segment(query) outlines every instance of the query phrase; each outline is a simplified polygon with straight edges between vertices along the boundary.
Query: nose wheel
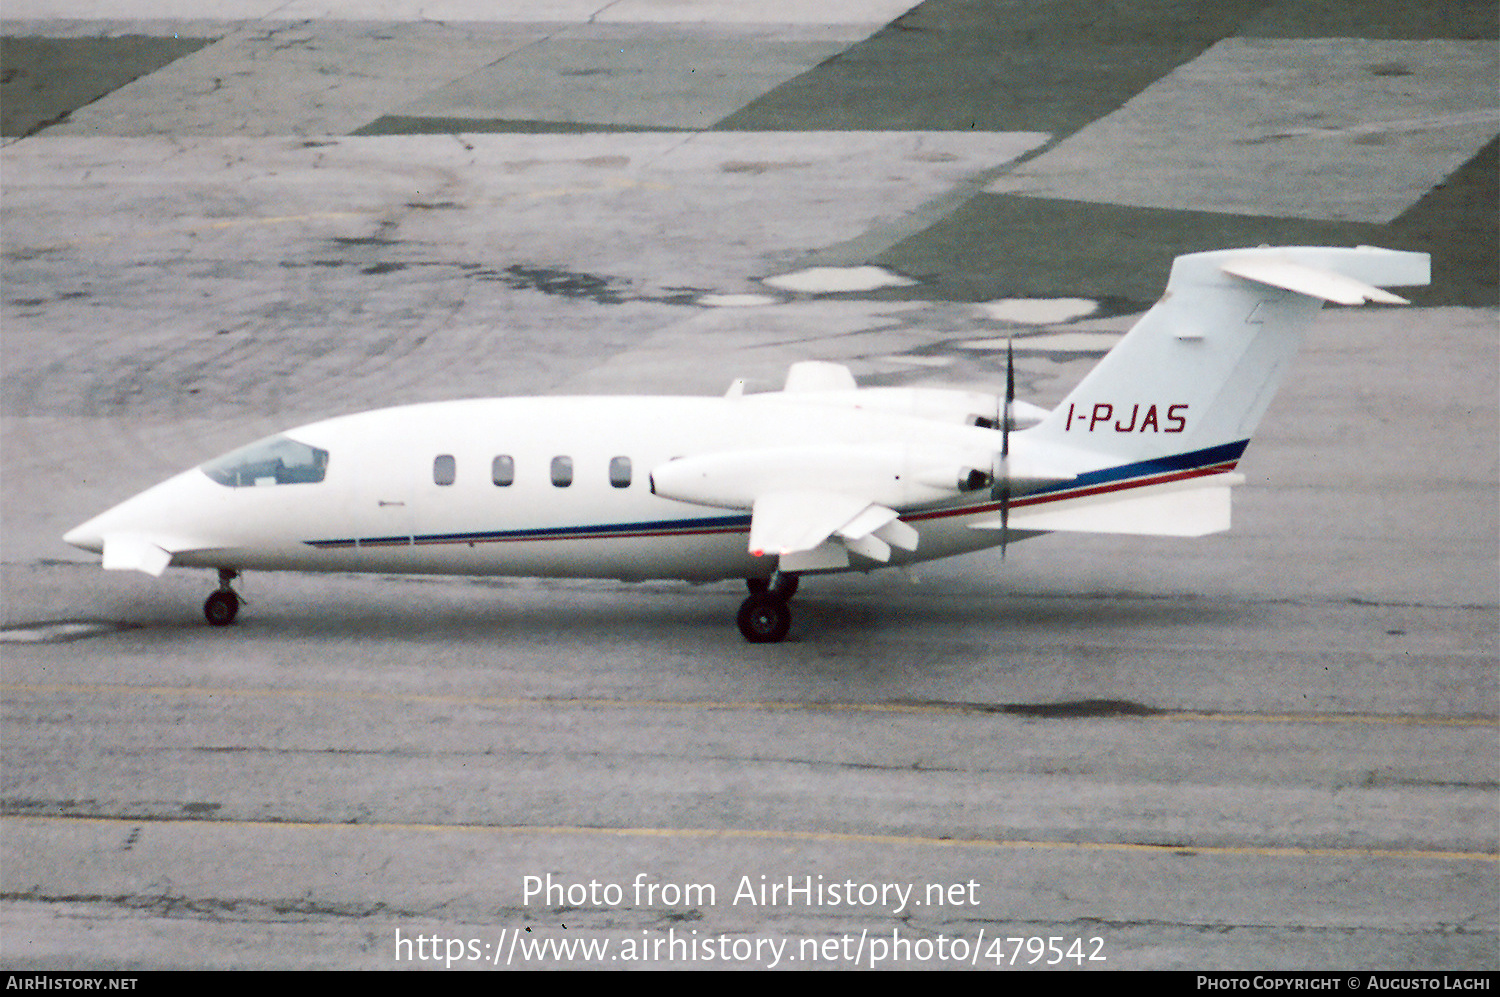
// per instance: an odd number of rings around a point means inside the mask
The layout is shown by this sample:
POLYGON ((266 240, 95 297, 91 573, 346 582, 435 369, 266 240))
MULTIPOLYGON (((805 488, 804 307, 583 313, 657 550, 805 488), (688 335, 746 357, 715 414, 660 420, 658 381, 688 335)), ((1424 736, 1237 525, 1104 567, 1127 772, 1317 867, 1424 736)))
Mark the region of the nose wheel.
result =
POLYGON ((741 606, 737 615, 737 624, 745 640, 752 643, 774 643, 783 641, 790 630, 791 612, 788 603, 797 589, 798 575, 777 572, 768 579, 748 579, 747 584, 751 593, 741 606))
POLYGON ((241 601, 240 597, 232 588, 232 583, 239 575, 238 571, 231 569, 219 569, 219 588, 208 597, 204 604, 203 610, 207 622, 214 626, 227 626, 233 623, 237 615, 241 601))

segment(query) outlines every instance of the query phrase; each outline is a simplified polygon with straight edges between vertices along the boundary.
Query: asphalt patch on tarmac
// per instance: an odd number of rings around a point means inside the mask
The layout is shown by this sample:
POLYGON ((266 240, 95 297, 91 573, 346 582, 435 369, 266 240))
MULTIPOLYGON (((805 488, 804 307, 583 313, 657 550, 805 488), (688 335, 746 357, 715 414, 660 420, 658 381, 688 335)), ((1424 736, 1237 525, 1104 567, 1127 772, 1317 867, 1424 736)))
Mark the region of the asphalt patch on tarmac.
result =
POLYGON ((1500 139, 1496 139, 1385 228, 1387 248, 1427 252, 1433 255, 1433 282, 1428 288, 1413 288, 1402 294, 1418 305, 1500 306, 1500 229, 1495 222, 1500 211, 1500 139))
POLYGON ((1037 4, 1029 0, 977 3, 954 0, 927 0, 864 41, 776 87, 716 124, 717 130, 910 130, 1047 131, 1059 136, 1069 134, 1112 111, 1159 78, 1203 52, 1265 6, 1265 0, 1194 0, 1172 3, 1138 0, 1107 4, 1078 0, 1037 4))
POLYGON ((918 278, 918 287, 884 289, 879 296, 896 300, 918 298, 981 302, 1002 297, 1115 297, 1146 304, 1158 299, 1175 256, 1244 245, 1368 245, 1432 253, 1434 264, 1432 285, 1401 291, 1415 304, 1425 306, 1494 306, 1500 303, 1500 240, 1494 220, 1500 200, 1496 141, 1491 142, 1466 164, 1388 225, 1158 209, 981 193, 932 226, 876 255, 871 262, 918 278))
POLYGON ((1500 5, 1494 0, 1458 0, 1436 3, 1413 3, 1408 0, 1271 0, 1235 32, 1244 37, 1404 39, 1479 39, 1496 37, 1500 5))
MULTIPOLYGON (((928 0, 865 41, 765 94, 715 126, 719 130, 911 129, 918 130, 1050 131, 1054 143, 1116 110, 1147 87, 1226 37, 1448 39, 1495 38, 1497 21, 1495 0, 1415 7, 1397 0, 1319 4, 1306 0, 1164 3, 1141 0, 1105 6, 1087 2, 971 4, 953 0, 928 0)), ((1496 147, 1493 142, 1392 223, 1376 224, 1157 209, 979 193, 919 232, 871 256, 867 262, 916 277, 918 286, 880 289, 871 298, 982 301, 1005 297, 1080 295, 1129 300, 1143 307, 1158 299, 1175 256, 1238 245, 1372 245, 1433 254, 1433 284, 1406 295, 1417 305, 1493 306, 1500 303, 1496 147)))
MULTIPOLYGON (((1379 242, 1383 226, 1146 208, 982 193, 975 196, 942 221, 880 253, 872 262, 917 276, 927 297, 958 301, 985 301, 1003 297, 1118 297, 1145 306, 1159 297, 1175 257, 1188 253, 1236 246, 1279 245, 1353 245, 1379 242)), ((900 288, 886 294, 900 299, 900 288)))
POLYGON ((0 136, 11 138, 26 137, 67 119, 70 114, 122 87, 214 42, 212 38, 164 38, 130 35, 118 37, 68 38, 0 37, 0 136))

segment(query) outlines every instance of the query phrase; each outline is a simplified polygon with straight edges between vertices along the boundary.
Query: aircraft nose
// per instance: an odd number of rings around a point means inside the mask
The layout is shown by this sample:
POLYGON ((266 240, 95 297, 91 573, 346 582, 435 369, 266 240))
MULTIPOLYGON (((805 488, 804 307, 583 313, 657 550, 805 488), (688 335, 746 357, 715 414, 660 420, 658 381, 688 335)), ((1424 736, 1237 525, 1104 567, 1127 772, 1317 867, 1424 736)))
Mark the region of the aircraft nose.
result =
POLYGON ((156 575, 171 562, 172 553, 214 545, 203 539, 221 536, 225 520, 222 508, 213 502, 225 498, 219 492, 228 492, 197 469, 182 473, 140 493, 82 523, 64 534, 61 540, 74 547, 103 555, 104 569, 140 569, 156 575))
POLYGON ((179 475, 103 511, 65 533, 62 538, 64 542, 79 549, 103 554, 105 545, 105 537, 132 536, 149 538, 172 534, 174 526, 183 520, 182 504, 178 499, 184 475, 179 475))
POLYGON ((103 547, 102 535, 95 525, 97 517, 76 527, 64 534, 62 538, 65 543, 80 549, 95 553, 102 553, 103 547))

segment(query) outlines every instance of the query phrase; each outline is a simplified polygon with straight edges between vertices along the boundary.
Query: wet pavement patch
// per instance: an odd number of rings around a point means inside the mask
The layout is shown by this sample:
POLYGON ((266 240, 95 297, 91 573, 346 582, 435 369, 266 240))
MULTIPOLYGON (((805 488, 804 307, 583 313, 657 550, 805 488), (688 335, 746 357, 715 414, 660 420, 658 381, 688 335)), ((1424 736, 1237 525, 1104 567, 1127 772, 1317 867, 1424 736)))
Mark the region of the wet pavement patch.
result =
POLYGON ((1028 704, 1004 704, 998 711, 1009 714, 1036 718, 1065 719, 1155 716, 1163 711, 1133 701, 1105 699, 1083 700, 1028 704))
POLYGON ((588 299, 600 304, 619 304, 626 299, 625 291, 611 277, 569 271, 564 269, 516 264, 499 271, 475 271, 474 277, 499 281, 516 290, 535 290, 546 294, 578 299, 588 299))
POLYGON ((1085 719, 1157 716, 1169 712, 1133 701, 1103 698, 1032 703, 1006 703, 906 701, 905 705, 934 707, 988 714, 1005 714, 1038 719, 1085 719))
POLYGON ((1500 303, 1500 229, 1495 224, 1496 207, 1500 202, 1500 138, 1489 142, 1471 159, 1390 224, 1383 246, 1432 253, 1434 261, 1432 284, 1425 288, 1407 288, 1402 294, 1417 305, 1450 305, 1492 307, 1500 303))

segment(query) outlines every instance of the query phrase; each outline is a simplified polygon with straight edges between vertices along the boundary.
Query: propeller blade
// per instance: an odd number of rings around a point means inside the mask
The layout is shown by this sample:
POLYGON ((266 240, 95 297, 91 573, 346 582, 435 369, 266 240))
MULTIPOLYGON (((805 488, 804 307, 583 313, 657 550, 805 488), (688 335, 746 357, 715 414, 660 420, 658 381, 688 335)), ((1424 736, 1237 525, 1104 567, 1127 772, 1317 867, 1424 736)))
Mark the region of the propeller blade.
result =
POLYGON ((1008 442, 1009 434, 1014 422, 1015 382, 1013 348, 1013 339, 1007 339, 1007 384, 1003 422, 1004 438, 1008 454, 1008 442))
POLYGON ((1015 378, 1014 371, 1013 340, 1007 340, 1007 378, 1005 399, 999 421, 1002 434, 1001 451, 992 470, 991 498, 999 501, 1001 518, 1001 553, 1004 560, 1008 539, 1008 523, 1011 495, 1011 481, 1009 468, 1010 434, 1014 424, 1015 378))

